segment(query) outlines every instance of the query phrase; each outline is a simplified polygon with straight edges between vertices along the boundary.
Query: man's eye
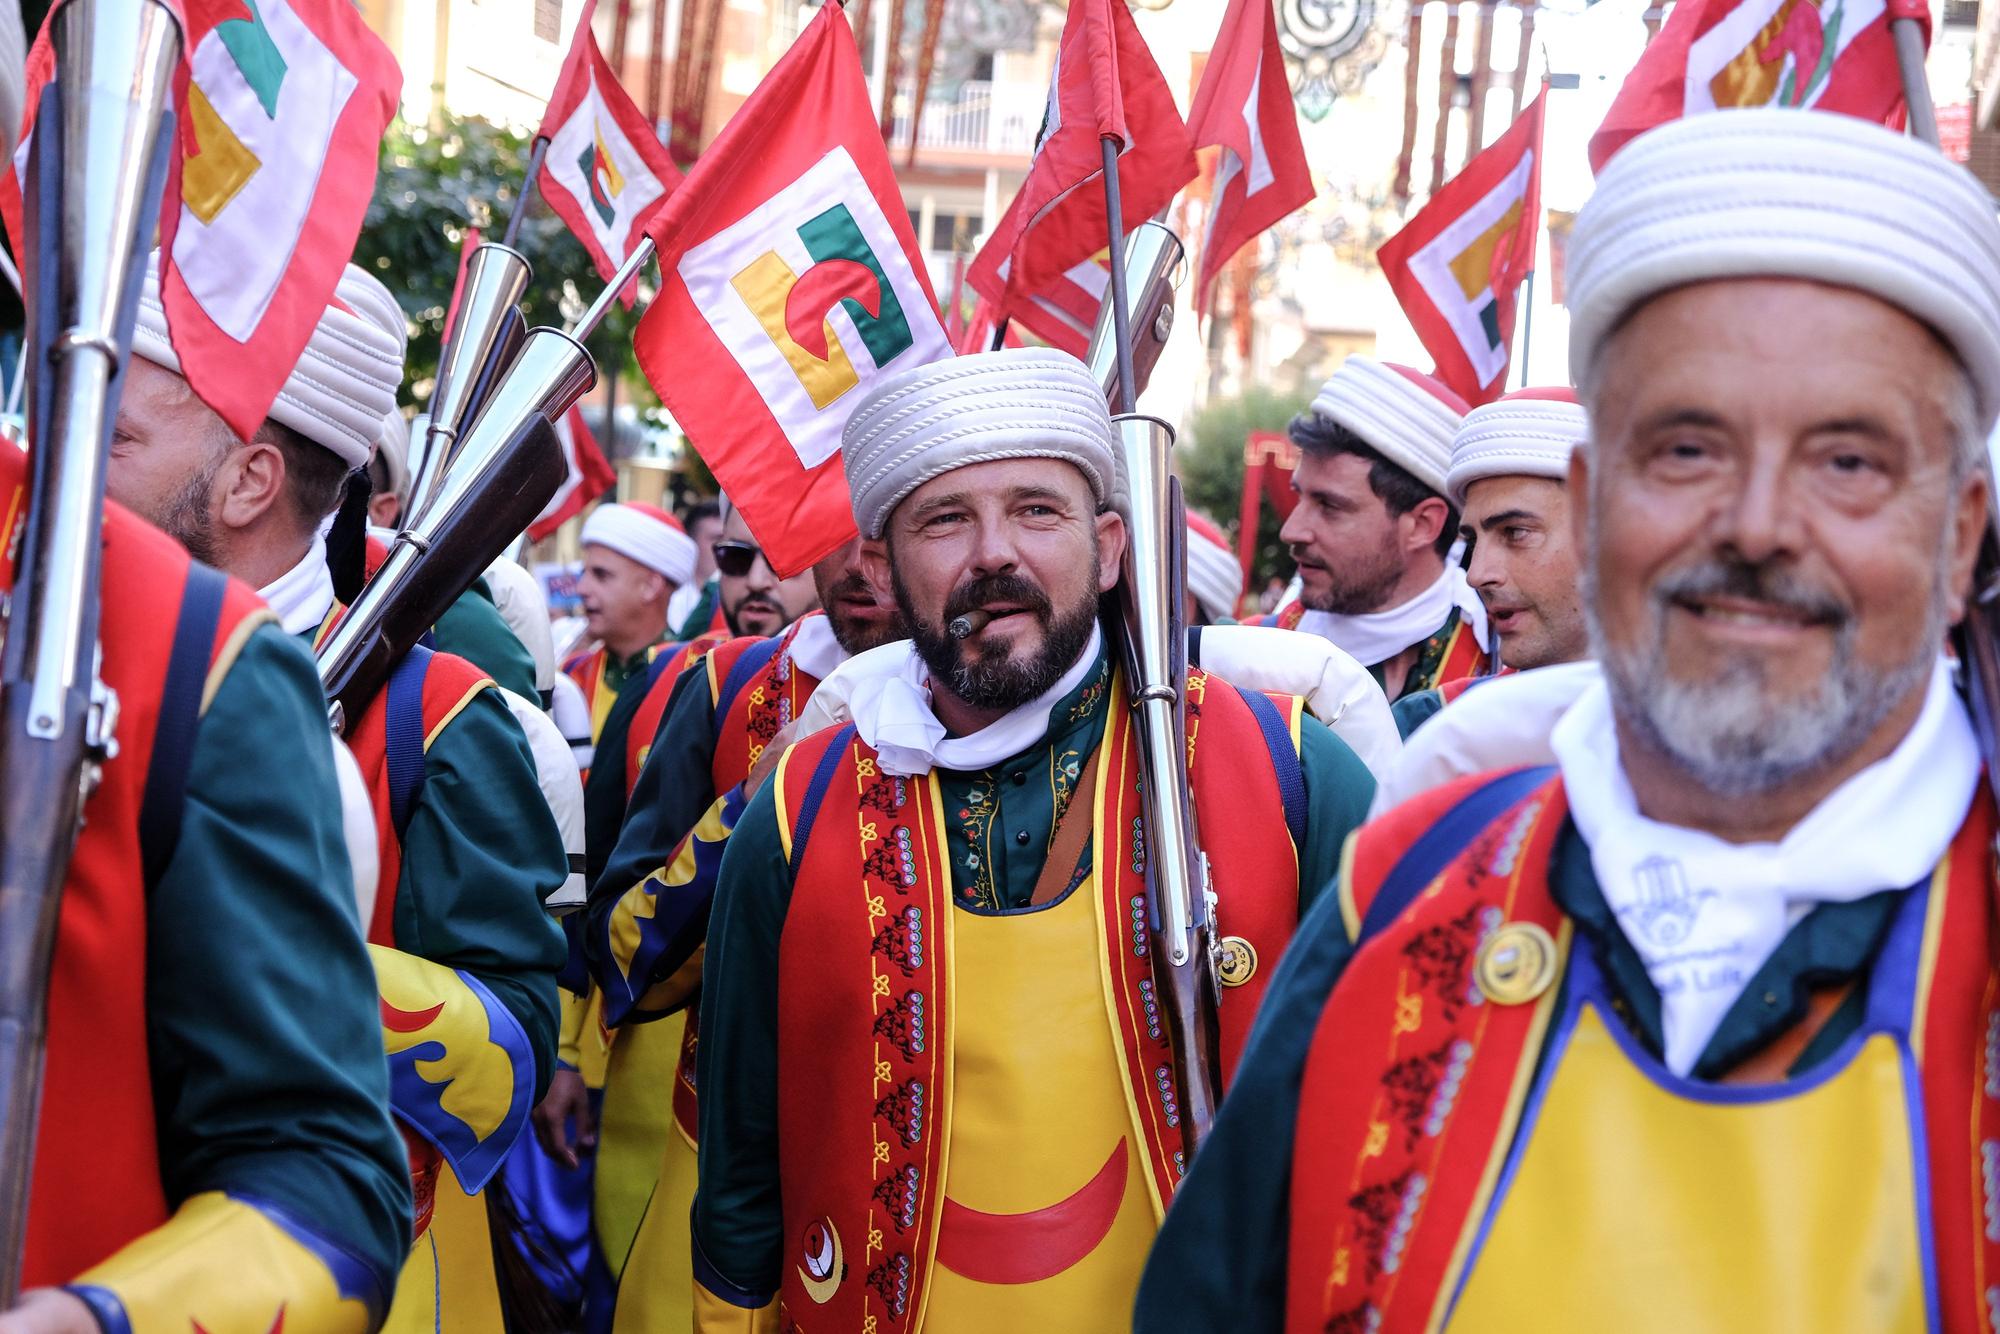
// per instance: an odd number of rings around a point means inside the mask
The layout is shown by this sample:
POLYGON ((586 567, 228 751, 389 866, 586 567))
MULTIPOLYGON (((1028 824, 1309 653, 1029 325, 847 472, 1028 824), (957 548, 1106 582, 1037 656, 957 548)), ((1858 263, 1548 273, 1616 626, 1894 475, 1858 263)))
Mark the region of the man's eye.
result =
POLYGON ((1874 460, 1865 454, 1853 451, 1840 451, 1829 456, 1829 464, 1835 471, 1843 474, 1858 475, 1875 470, 1874 460))

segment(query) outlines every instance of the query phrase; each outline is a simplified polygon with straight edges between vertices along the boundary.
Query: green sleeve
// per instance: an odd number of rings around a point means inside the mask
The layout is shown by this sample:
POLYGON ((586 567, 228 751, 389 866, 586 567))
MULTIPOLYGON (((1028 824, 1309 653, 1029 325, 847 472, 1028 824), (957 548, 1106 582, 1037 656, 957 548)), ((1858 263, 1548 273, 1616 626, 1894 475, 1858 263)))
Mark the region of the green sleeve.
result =
POLYGON ((1444 701, 1441 691, 1434 689, 1428 689, 1405 696, 1391 704, 1391 712, 1401 737, 1406 740, 1422 725, 1443 709, 1444 701))
POLYGON ((1351 952, 1336 894, 1324 894, 1303 921, 1264 998, 1241 1061, 1213 1127, 1167 1213, 1142 1277, 1133 1324, 1134 1334, 1198 1334, 1284 1328, 1292 1152, 1304 1062, 1322 1010, 1351 952))
POLYGON ((309 655, 273 623, 252 632, 202 718, 190 756, 184 811, 174 855, 147 899, 146 995, 150 1057, 164 1185, 173 1204, 214 1189, 279 1206, 366 1262, 388 1291, 408 1248, 412 1204, 404 1148, 388 1114, 388 1076, 379 1026, 375 980, 358 925, 321 689, 309 655))
POLYGON ((568 877, 567 856, 560 831, 541 792, 527 739, 496 692, 481 689, 425 750, 425 781, 405 831, 394 919, 395 947, 476 975, 523 1025, 535 1055, 537 1101, 553 1072, 558 1021, 555 975, 566 959, 563 933, 544 911, 542 901, 568 877))
POLYGON ((642 677, 619 692, 594 743, 590 767, 584 781, 585 819, 585 883, 595 883, 617 839, 627 806, 626 752, 632 721, 648 691, 642 677))
POLYGON ((451 605, 435 624, 434 631, 438 649, 471 661, 499 685, 530 701, 540 699, 532 655, 508 626, 491 599, 483 580, 477 581, 451 605))
POLYGON ((711 1270, 732 1289, 761 1298, 775 1292, 781 1280, 784 1245, 778 1164, 777 1035, 779 941, 791 894, 791 880, 779 834, 773 782, 765 782, 751 800, 727 846, 709 927, 696 1058, 699 1098, 699 1187, 692 1216, 698 1278, 711 1270))
MULTIPOLYGON (((628 805, 618 791, 622 824, 612 823, 601 867, 593 863, 591 912, 607 911, 626 890, 662 866, 714 800, 713 760, 715 743, 712 705, 704 665, 700 660, 677 679, 628 805)), ((586 793, 587 842, 594 849, 603 829, 589 825, 598 762, 593 761, 592 786, 586 793)), ((597 792, 598 820, 603 822, 611 797, 597 792)), ((603 758, 606 743, 600 740, 597 754, 603 758)))
POLYGON ((1300 758, 1306 790, 1306 839, 1299 851, 1299 881, 1300 913, 1303 918, 1338 873, 1342 851, 1350 834, 1366 822, 1376 785, 1373 775, 1347 744, 1316 719, 1308 715, 1300 721, 1300 758))

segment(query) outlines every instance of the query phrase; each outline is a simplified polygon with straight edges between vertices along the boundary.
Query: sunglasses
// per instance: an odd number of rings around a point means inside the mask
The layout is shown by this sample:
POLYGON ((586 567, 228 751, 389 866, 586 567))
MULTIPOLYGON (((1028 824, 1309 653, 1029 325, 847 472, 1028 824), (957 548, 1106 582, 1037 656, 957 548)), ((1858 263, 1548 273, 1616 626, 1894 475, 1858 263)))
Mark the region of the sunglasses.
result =
POLYGON ((722 575, 733 578, 740 578, 749 575, 753 565, 762 555, 761 548, 752 543, 733 541, 718 541, 712 544, 711 549, 718 570, 722 575))

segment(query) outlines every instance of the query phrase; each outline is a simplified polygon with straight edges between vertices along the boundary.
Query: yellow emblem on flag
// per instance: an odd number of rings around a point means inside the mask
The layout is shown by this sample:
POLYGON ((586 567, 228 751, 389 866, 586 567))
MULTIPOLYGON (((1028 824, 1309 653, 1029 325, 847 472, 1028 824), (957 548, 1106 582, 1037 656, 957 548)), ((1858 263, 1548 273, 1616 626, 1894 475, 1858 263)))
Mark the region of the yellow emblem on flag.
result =
POLYGON ((221 118, 199 85, 190 81, 188 98, 191 123, 200 152, 187 158, 182 171, 182 195, 187 208, 204 224, 210 224, 261 167, 261 162, 221 118))

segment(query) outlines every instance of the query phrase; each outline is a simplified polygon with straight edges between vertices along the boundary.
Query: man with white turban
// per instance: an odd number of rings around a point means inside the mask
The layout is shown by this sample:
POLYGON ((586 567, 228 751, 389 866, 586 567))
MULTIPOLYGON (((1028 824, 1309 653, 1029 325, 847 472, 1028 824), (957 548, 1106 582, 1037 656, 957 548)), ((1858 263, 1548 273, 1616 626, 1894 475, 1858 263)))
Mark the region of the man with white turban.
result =
MULTIPOLYGON (((1465 576, 1485 609, 1501 662, 1488 667, 1521 671, 1585 659, 1590 651, 1578 585, 1577 544, 1571 542, 1567 480, 1570 454, 1588 439, 1588 417, 1572 389, 1530 386, 1470 411, 1458 429, 1446 478, 1447 494, 1460 513, 1460 535, 1471 547, 1465 576)), ((1398 725, 1406 737, 1475 683, 1492 678, 1482 675, 1442 680, 1433 689, 1406 696, 1393 706, 1398 725)))
POLYGON ((1677 120, 1639 137, 1610 161, 1577 220, 1570 248, 1571 363, 1593 426, 1568 475, 1586 611, 1602 673, 1554 727, 1555 766, 1470 778, 1409 801, 1356 836, 1333 909, 1302 929, 1245 1068, 1159 1240, 1139 1299, 1137 1329, 1983 1329, 1995 1319, 1992 1145, 2000 1140, 1994 1080, 1993 807, 1977 736, 1942 649, 1963 613, 1989 505, 1983 442, 2000 408, 2000 226, 1987 191, 1930 147, 1877 125, 1825 112, 1743 109, 1677 120))
MULTIPOLYGON (((524 733, 484 673, 461 658, 417 648, 397 665, 386 688, 350 723, 347 736, 375 797, 382 878, 367 931, 380 991, 395 1114, 408 1142, 421 1240, 400 1286, 388 1329, 429 1325, 433 1311, 494 1287, 483 1202, 472 1199, 528 1124, 528 1111, 553 1069, 557 1018, 555 972, 563 960, 562 938, 541 905, 570 875, 561 835, 542 794, 524 733), (414 766, 389 762, 392 752, 417 758, 414 766)), ((166 334, 154 257, 149 264, 115 432, 107 489, 199 555, 258 588, 286 630, 309 644, 339 617, 321 528, 340 500, 348 472, 364 466, 401 382, 406 324, 392 297, 373 277, 350 263, 291 377, 251 440, 241 440, 191 392, 166 334)))
POLYGON ((1262 623, 1322 635, 1370 669, 1391 701, 1482 670, 1485 664, 1486 616, 1461 569, 1446 558, 1459 533, 1457 511, 1444 495, 1452 442, 1468 405, 1434 376, 1357 354, 1347 359, 1288 430, 1301 455, 1291 480, 1298 502, 1280 531, 1297 564, 1301 598, 1262 623))
MULTIPOLYGON (((1121 1324, 1161 1208, 1179 1182, 1179 1099, 1151 972, 1129 689, 1099 622, 1100 598, 1117 584, 1126 520, 1110 508, 1117 440, 1098 385, 1076 359, 1050 350, 1005 350, 951 359, 884 378, 853 409, 842 450, 871 583, 892 589, 911 637, 849 661, 851 722, 791 746, 749 802, 727 846, 708 932, 697 1062, 701 1170, 694 1212, 697 1330, 739 1329, 792 1311, 844 1329, 887 1319, 901 1329, 1095 1331, 1121 1324), (945 628, 961 615, 974 623, 962 640, 945 628)), ((1224 1073, 1234 1068, 1257 1001, 1300 913, 1325 881, 1373 783, 1362 764, 1294 700, 1247 692, 1195 672, 1189 685, 1193 791, 1228 944, 1219 1032, 1224 1073)))
POLYGON ((578 585, 589 636, 584 647, 566 657, 561 669, 583 690, 591 711, 594 744, 624 683, 644 671, 668 631, 667 605, 675 590, 693 579, 697 559, 694 544, 676 518, 650 503, 606 503, 593 508, 582 529, 583 569, 578 585))

